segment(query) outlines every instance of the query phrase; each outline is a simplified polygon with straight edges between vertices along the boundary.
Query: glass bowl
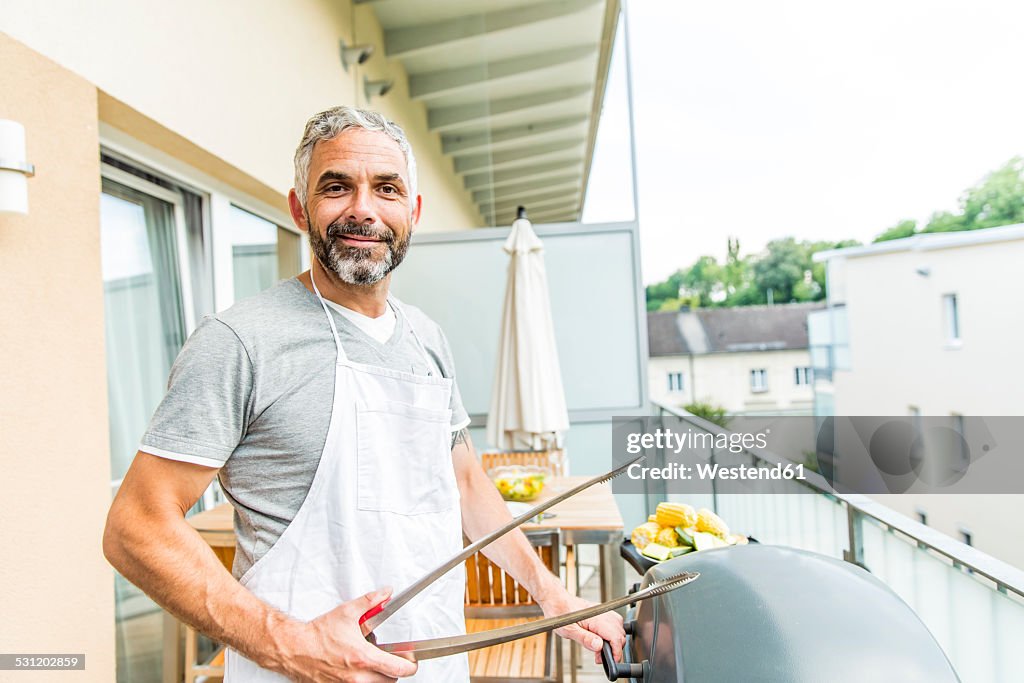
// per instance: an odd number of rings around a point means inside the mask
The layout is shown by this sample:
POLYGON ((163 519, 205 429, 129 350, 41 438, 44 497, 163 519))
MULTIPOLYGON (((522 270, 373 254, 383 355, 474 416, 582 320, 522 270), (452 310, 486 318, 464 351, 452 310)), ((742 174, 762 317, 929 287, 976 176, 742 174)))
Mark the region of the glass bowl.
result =
POLYGON ((531 501, 537 498, 543 489, 545 480, 550 474, 550 470, 544 467, 508 465, 491 468, 487 473, 505 501, 531 501))

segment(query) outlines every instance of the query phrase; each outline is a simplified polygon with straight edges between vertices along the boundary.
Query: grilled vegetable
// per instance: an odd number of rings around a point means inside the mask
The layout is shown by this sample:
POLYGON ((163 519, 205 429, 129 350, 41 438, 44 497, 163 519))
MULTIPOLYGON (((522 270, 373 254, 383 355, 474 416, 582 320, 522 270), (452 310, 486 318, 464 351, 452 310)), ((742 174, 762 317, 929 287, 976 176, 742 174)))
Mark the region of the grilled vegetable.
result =
POLYGON ((679 547, 679 538, 674 528, 663 528, 657 535, 654 542, 670 548, 679 547))
POLYGON ((671 557, 671 549, 656 543, 648 543, 641 552, 644 555, 652 559, 663 561, 671 557))
POLYGON ((675 527, 675 531, 682 545, 693 547, 694 543, 693 534, 695 530, 691 528, 685 528, 681 526, 675 527))
POLYGON ((700 551, 727 546, 728 544, 720 538, 711 533, 698 531, 694 533, 694 546, 695 550, 700 551))
POLYGON ((696 527, 697 531, 710 533, 723 539, 729 535, 729 529, 725 522, 713 512, 705 508, 701 508, 697 513, 696 527))
POLYGON ((647 522, 635 528, 631 536, 631 540, 634 546, 642 551, 648 544, 653 542, 662 529, 656 522, 647 522))
POLYGON ((687 527, 694 526, 697 522, 698 516, 693 507, 687 504, 675 503, 659 503, 656 509, 656 520, 661 526, 668 527, 673 527, 680 526, 687 527))
POLYGON ((673 558, 680 556, 693 551, 693 548, 689 546, 680 546, 676 547, 670 548, 671 553, 673 558))

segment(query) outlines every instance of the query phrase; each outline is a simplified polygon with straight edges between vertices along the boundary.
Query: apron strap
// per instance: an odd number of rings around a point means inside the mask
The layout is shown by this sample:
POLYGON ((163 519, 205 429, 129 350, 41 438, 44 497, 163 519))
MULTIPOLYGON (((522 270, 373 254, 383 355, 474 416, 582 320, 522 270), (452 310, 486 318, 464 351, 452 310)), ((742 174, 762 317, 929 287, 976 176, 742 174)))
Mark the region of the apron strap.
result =
POLYGON ((315 282, 313 274, 313 268, 310 268, 310 279, 315 293, 327 317, 336 346, 338 358, 339 361, 347 361, 347 357, 342 346, 333 317, 328 308, 315 282))
POLYGON ((416 332, 415 328, 400 302, 389 293, 388 300, 396 311, 399 311, 402 316, 423 356, 428 368, 435 367, 440 377, 444 377, 443 373, 440 366, 427 351, 419 336, 416 332))

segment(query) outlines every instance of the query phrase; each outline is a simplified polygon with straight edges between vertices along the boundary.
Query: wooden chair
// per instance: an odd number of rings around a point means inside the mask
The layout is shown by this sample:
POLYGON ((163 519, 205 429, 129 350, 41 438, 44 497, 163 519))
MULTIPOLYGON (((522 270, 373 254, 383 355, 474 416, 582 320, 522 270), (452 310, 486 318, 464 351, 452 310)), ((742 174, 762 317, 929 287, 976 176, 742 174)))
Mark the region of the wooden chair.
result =
MULTIPOLYGON (((541 609, 524 588, 479 552, 466 560, 467 580, 465 606, 467 632, 485 631, 534 620, 542 616, 541 609)), ((530 681, 536 683, 561 683, 563 672, 560 638, 551 633, 546 633, 469 653, 470 676, 473 683, 501 683, 530 681)), ((527 534, 546 567, 557 575, 559 566, 560 535, 558 530, 527 534)))
MULTIPOLYGON (((205 662, 197 662, 198 644, 198 633, 189 626, 185 624, 185 652, 184 683, 194 683, 199 676, 206 676, 208 681, 217 680, 223 680, 224 672, 224 646, 218 646, 211 657, 205 662)), ((224 566, 230 571, 234 562, 235 547, 228 547, 210 546, 224 566)))
POLYGON ((510 465, 535 466, 549 468, 553 476, 566 476, 568 472, 567 458, 564 450, 558 449, 556 450, 532 451, 498 451, 481 453, 481 463, 485 472, 495 467, 510 465))

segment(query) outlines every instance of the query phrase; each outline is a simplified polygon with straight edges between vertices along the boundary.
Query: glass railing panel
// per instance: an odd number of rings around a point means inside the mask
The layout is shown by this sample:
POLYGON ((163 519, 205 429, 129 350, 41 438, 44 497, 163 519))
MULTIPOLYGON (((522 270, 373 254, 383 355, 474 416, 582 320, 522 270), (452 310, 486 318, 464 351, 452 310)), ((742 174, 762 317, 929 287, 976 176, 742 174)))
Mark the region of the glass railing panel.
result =
POLYGON ((841 559, 845 545, 845 513, 840 505, 824 496, 809 494, 749 494, 745 495, 718 495, 718 513, 729 523, 731 530, 754 537, 762 543, 785 545, 816 552, 841 559))
MULTIPOLYGON (((950 566, 950 586, 948 595, 951 613, 952 636, 946 648, 947 654, 965 683, 996 681, 1011 681, 1010 677, 998 678, 995 672, 995 663, 998 655, 993 629, 993 599, 1005 599, 1000 594, 995 593, 972 576, 950 566)), ((1021 681, 1019 667, 1013 680, 1021 681)))
POLYGON ((1009 681, 1015 675, 1019 677, 1021 670, 1021 646, 1024 642, 1024 604, 1010 596, 995 593, 993 597, 994 607, 993 612, 994 636, 995 640, 993 644, 995 673, 998 680, 1009 681))
POLYGON ((1015 654, 1024 639, 1024 606, 1016 598, 997 591, 988 580, 953 564, 907 538, 870 519, 863 519, 864 564, 873 575, 893 589, 918 615, 944 650, 965 683, 1019 681, 1019 663, 1015 654))
POLYGON ((953 621, 953 613, 950 605, 951 581, 955 573, 960 573, 940 558, 924 550, 918 550, 913 557, 914 565, 913 574, 917 589, 915 601, 910 605, 927 626, 947 654, 953 639, 954 628, 953 621))

